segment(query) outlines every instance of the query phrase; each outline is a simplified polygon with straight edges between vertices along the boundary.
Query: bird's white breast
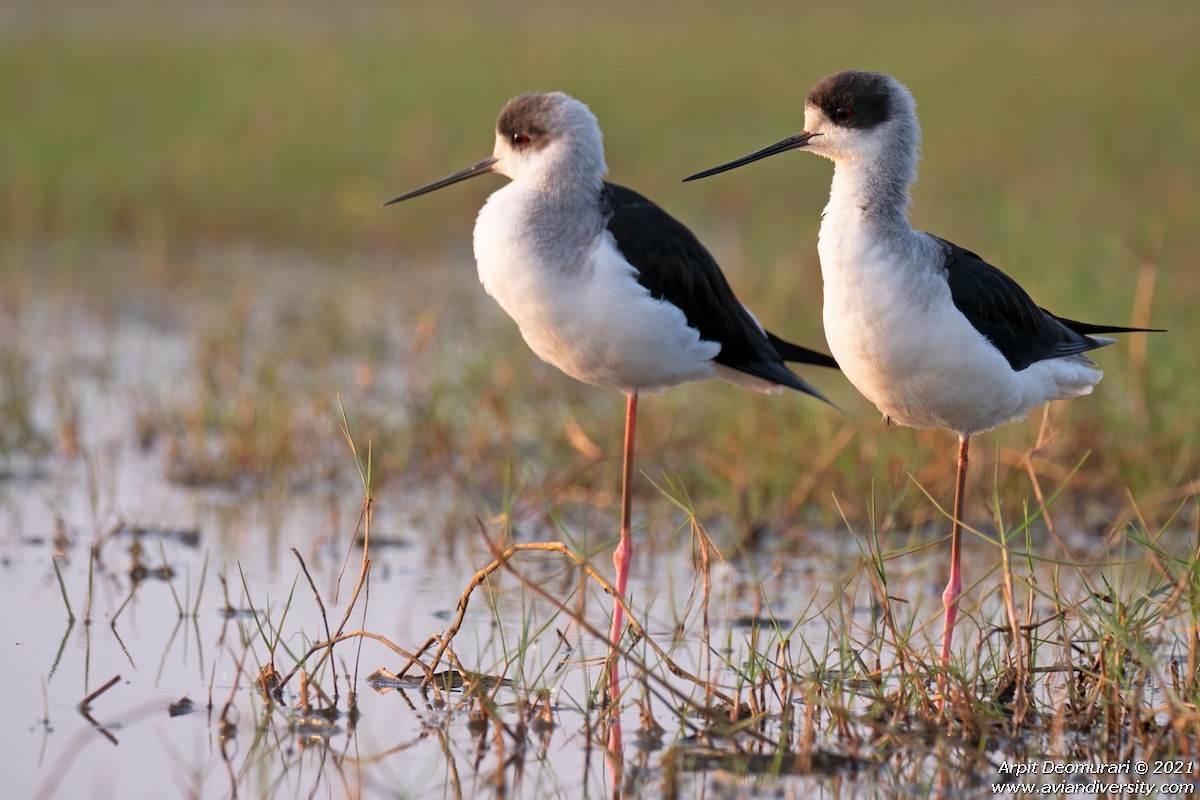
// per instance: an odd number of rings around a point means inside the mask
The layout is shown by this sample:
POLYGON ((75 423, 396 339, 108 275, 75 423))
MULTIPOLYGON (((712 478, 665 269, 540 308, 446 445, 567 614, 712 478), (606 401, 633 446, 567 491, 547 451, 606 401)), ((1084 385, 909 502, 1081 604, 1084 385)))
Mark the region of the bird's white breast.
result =
POLYGON ((702 340, 677 307, 654 298, 636 281, 634 270, 620 254, 610 234, 598 222, 591 238, 561 237, 542 226, 521 186, 514 182, 494 193, 480 212, 475 226, 474 247, 481 284, 517 324, 526 342, 538 357, 582 382, 625 391, 652 391, 692 380, 713 377, 719 344, 702 340))
POLYGON ((840 214, 827 214, 818 243, 824 282, 824 325, 831 350, 849 381, 891 421, 908 427, 948 429, 963 434, 977 433, 1024 416, 1035 406, 1055 398, 1056 387, 1037 364, 1021 372, 1014 371, 1001 353, 982 336, 953 304, 944 270, 933 266, 943 263, 939 245, 931 237, 909 230, 902 236, 874 236, 840 214))

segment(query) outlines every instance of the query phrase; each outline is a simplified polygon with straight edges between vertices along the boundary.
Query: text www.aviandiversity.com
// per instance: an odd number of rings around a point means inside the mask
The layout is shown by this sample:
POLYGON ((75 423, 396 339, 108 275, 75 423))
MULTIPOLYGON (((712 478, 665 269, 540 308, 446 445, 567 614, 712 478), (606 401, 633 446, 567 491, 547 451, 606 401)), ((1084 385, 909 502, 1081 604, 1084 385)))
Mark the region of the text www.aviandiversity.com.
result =
POLYGON ((1177 783, 1166 783, 1155 786, 1146 781, 1110 783, 1096 780, 1085 783, 1066 782, 1037 784, 1028 782, 996 783, 991 785, 993 794, 1027 794, 1050 795, 1065 793, 1147 795, 1154 792, 1166 795, 1190 793, 1195 789, 1195 782, 1177 783))

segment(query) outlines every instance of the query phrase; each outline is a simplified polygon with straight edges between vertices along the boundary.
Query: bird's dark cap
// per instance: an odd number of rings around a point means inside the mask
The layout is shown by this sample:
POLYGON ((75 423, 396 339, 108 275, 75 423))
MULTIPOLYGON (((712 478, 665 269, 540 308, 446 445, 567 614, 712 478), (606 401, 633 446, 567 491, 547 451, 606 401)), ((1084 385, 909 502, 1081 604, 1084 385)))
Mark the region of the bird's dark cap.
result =
POLYGON ((872 128, 886 122, 894 111, 893 93, 896 85, 892 79, 881 73, 865 71, 841 71, 828 76, 813 86, 806 98, 806 103, 821 109, 830 120, 849 128, 872 128), (838 109, 851 109, 850 115, 843 120, 838 109))
POLYGON ((547 123, 554 118, 557 111, 558 101, 554 95, 542 93, 524 93, 509 100, 498 117, 496 130, 504 138, 512 142, 514 137, 522 134, 529 137, 530 142, 535 144, 544 140, 547 133, 547 123))

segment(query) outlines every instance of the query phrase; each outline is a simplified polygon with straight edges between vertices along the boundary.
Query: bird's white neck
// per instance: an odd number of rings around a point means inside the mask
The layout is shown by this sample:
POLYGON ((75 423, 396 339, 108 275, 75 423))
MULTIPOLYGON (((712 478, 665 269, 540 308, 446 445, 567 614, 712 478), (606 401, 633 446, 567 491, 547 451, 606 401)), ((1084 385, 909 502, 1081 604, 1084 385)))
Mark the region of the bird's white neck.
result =
POLYGON ((599 240, 605 223, 600 211, 600 179, 584 183, 543 179, 536 175, 526 175, 493 193, 479 213, 475 230, 475 252, 481 280, 489 294, 497 298, 511 315, 520 298, 547 280, 558 280, 577 275, 588 266, 588 254, 599 240), (507 298, 509 294, 517 295, 510 302, 507 298))
POLYGON ((831 185, 830 200, 824 212, 825 223, 854 228, 864 233, 880 235, 903 235, 911 231, 908 220, 908 210, 910 203, 909 189, 915 178, 915 162, 907 164, 897 161, 855 158, 837 160, 831 185))
POLYGON ((549 251, 560 251, 585 249, 599 236, 604 224, 599 208, 602 182, 597 178, 592 180, 570 181, 548 181, 543 185, 530 185, 525 191, 523 200, 525 216, 528 222, 526 232, 535 238, 537 248, 549 251))

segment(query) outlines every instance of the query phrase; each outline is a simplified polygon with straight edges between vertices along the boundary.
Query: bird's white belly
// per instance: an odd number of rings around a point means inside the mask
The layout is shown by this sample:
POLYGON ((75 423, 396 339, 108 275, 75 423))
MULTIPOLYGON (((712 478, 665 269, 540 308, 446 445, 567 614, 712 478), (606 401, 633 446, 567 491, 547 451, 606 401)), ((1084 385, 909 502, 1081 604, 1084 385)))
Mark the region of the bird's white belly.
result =
POLYGON ((906 280, 869 252, 860 253, 852 267, 821 252, 825 280, 824 323, 829 346, 848 380, 892 422, 913 428, 941 428, 967 434, 984 431, 1027 413, 1023 381, 998 350, 988 344, 950 302, 948 287, 939 276, 931 275, 932 280, 906 280))
POLYGON ((501 218, 503 213, 489 214, 490 200, 478 217, 475 234, 475 250, 480 279, 485 289, 517 324, 527 344, 538 357, 572 377, 589 384, 626 391, 653 391, 688 381, 713 377, 719 344, 702 340, 677 307, 655 299, 640 285, 606 233, 600 236, 588 250, 551 254, 513 231, 522 229, 501 218))

